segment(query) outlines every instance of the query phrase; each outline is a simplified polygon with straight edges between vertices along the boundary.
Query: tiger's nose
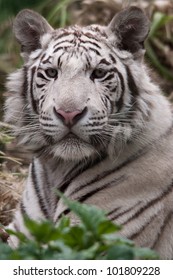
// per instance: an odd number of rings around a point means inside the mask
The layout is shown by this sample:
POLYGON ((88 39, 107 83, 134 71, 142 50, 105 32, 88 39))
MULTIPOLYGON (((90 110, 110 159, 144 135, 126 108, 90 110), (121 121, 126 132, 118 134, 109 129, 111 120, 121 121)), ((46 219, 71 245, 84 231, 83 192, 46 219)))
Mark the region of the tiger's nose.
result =
POLYGON ((54 112, 57 118, 59 118, 65 125, 70 127, 77 123, 81 118, 83 118, 87 111, 87 107, 86 107, 82 110, 66 111, 62 109, 55 110, 57 109, 55 108, 54 107, 54 112))

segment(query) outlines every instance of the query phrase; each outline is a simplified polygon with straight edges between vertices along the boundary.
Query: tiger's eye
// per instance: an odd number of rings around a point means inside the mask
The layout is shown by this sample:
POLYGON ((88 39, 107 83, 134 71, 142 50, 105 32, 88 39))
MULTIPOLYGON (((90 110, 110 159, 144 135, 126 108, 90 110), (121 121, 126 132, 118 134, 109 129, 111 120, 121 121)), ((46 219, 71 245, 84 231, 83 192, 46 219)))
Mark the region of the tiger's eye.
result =
POLYGON ((99 79, 103 78, 106 74, 107 72, 103 69, 98 69, 100 68, 96 69, 92 72, 91 77, 91 79, 95 80, 93 79, 99 79))
POLYGON ((58 71, 56 69, 52 68, 49 68, 45 70, 46 75, 50 78, 56 78, 58 74, 58 71))

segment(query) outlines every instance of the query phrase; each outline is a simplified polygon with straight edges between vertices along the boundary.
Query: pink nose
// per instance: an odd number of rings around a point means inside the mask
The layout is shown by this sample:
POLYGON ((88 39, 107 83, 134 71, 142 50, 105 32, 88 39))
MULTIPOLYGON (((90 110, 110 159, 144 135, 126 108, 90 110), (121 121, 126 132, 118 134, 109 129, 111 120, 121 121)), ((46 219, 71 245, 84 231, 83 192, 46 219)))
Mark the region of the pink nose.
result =
POLYGON ((77 121, 83 117, 86 111, 86 108, 85 108, 82 110, 66 111, 65 111, 61 109, 56 110, 54 107, 54 111, 57 117, 62 120, 65 125, 68 126, 73 126, 77 121))

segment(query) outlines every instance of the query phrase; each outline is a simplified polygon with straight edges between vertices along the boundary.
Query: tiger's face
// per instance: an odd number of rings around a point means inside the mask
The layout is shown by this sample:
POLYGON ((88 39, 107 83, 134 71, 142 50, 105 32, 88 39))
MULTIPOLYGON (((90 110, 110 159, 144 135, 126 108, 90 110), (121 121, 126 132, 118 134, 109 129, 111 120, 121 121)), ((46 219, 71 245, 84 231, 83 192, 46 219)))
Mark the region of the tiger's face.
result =
POLYGON ((110 117, 120 110, 120 104, 122 83, 121 75, 118 71, 118 65, 122 67, 120 61, 117 56, 116 60, 106 44, 106 38, 102 37, 102 42, 98 37, 96 32, 85 29, 79 30, 79 26, 76 30, 71 30, 68 35, 53 40, 42 54, 36 67, 33 82, 35 84, 34 97, 39 117, 40 128, 48 144, 50 143, 53 152, 55 156, 62 156, 66 159, 78 158, 91 156, 94 153, 100 153, 103 148, 105 150, 109 141, 109 137, 112 133, 111 128, 110 117))
POLYGON ((135 97, 138 93, 137 86, 133 80, 129 64, 135 68, 134 63, 135 61, 134 57, 141 56, 142 46, 143 41, 146 36, 148 29, 144 23, 144 17, 142 20, 141 32, 136 31, 136 37, 129 32, 129 28, 134 29, 131 20, 135 26, 141 21, 141 14, 145 17, 141 11, 134 7, 121 13, 114 18, 109 27, 103 27, 95 25, 82 28, 78 26, 71 27, 64 29, 53 30, 41 16, 33 12, 25 10, 18 15, 14 24, 14 30, 17 38, 21 43, 23 51, 23 55, 26 62, 21 74, 24 79, 20 100, 23 105, 22 109, 25 113, 20 121, 22 126, 31 127, 30 131, 26 129, 25 136, 26 140, 30 133, 30 142, 33 142, 36 148, 40 148, 55 157, 62 158, 66 160, 79 160, 101 154, 112 150, 112 145, 119 148, 119 143, 125 141, 129 140, 133 132, 133 128, 131 119, 134 112, 133 104, 136 102, 135 97), (123 30, 123 34, 114 34, 114 29, 118 29, 119 24, 123 30), (21 33, 25 25, 32 30, 27 34, 21 33), (126 32, 124 31, 125 25, 121 23, 123 15, 125 20, 128 24, 126 32), (128 41, 126 36, 130 34, 132 38, 128 41), (33 134, 31 124, 36 128, 33 134), (143 33, 142 40, 138 33, 143 33), (138 39, 133 42, 133 36, 138 39), (129 90, 135 91, 130 94, 129 90), (34 117, 28 118, 29 115, 34 117), (30 20, 32 24, 28 24, 30 20))

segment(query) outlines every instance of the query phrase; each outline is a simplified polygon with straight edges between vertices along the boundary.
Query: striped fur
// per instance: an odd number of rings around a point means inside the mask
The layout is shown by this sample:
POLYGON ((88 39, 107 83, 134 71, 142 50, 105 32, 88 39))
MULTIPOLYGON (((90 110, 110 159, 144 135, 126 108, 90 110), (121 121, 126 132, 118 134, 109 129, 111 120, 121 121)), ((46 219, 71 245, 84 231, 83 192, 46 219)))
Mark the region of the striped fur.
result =
MULTIPOLYGON (((63 29, 53 30, 41 16, 34 12, 27 10, 20 12, 17 16, 14 23, 14 33, 22 48, 22 53, 24 60, 24 66, 9 76, 7 84, 9 96, 6 102, 5 120, 15 126, 15 134, 19 142, 33 151, 35 155, 30 166, 28 178, 23 194, 22 200, 11 227, 28 235, 23 223, 23 213, 36 220, 47 218, 57 222, 61 215, 66 214, 70 215, 74 223, 78 221, 55 194, 56 189, 62 191, 66 196, 84 203, 96 205, 106 210, 110 219, 123 225, 122 235, 134 240, 137 245, 150 247, 156 250, 163 259, 173 259, 173 160, 172 119, 171 106, 164 96, 160 92, 160 88, 151 81, 148 70, 143 61, 143 44, 149 29, 149 22, 141 10, 133 6, 117 14, 111 22, 108 27, 96 25, 84 27, 74 26, 63 29)), ((17 245, 17 240, 11 239, 10 244, 17 245)))

